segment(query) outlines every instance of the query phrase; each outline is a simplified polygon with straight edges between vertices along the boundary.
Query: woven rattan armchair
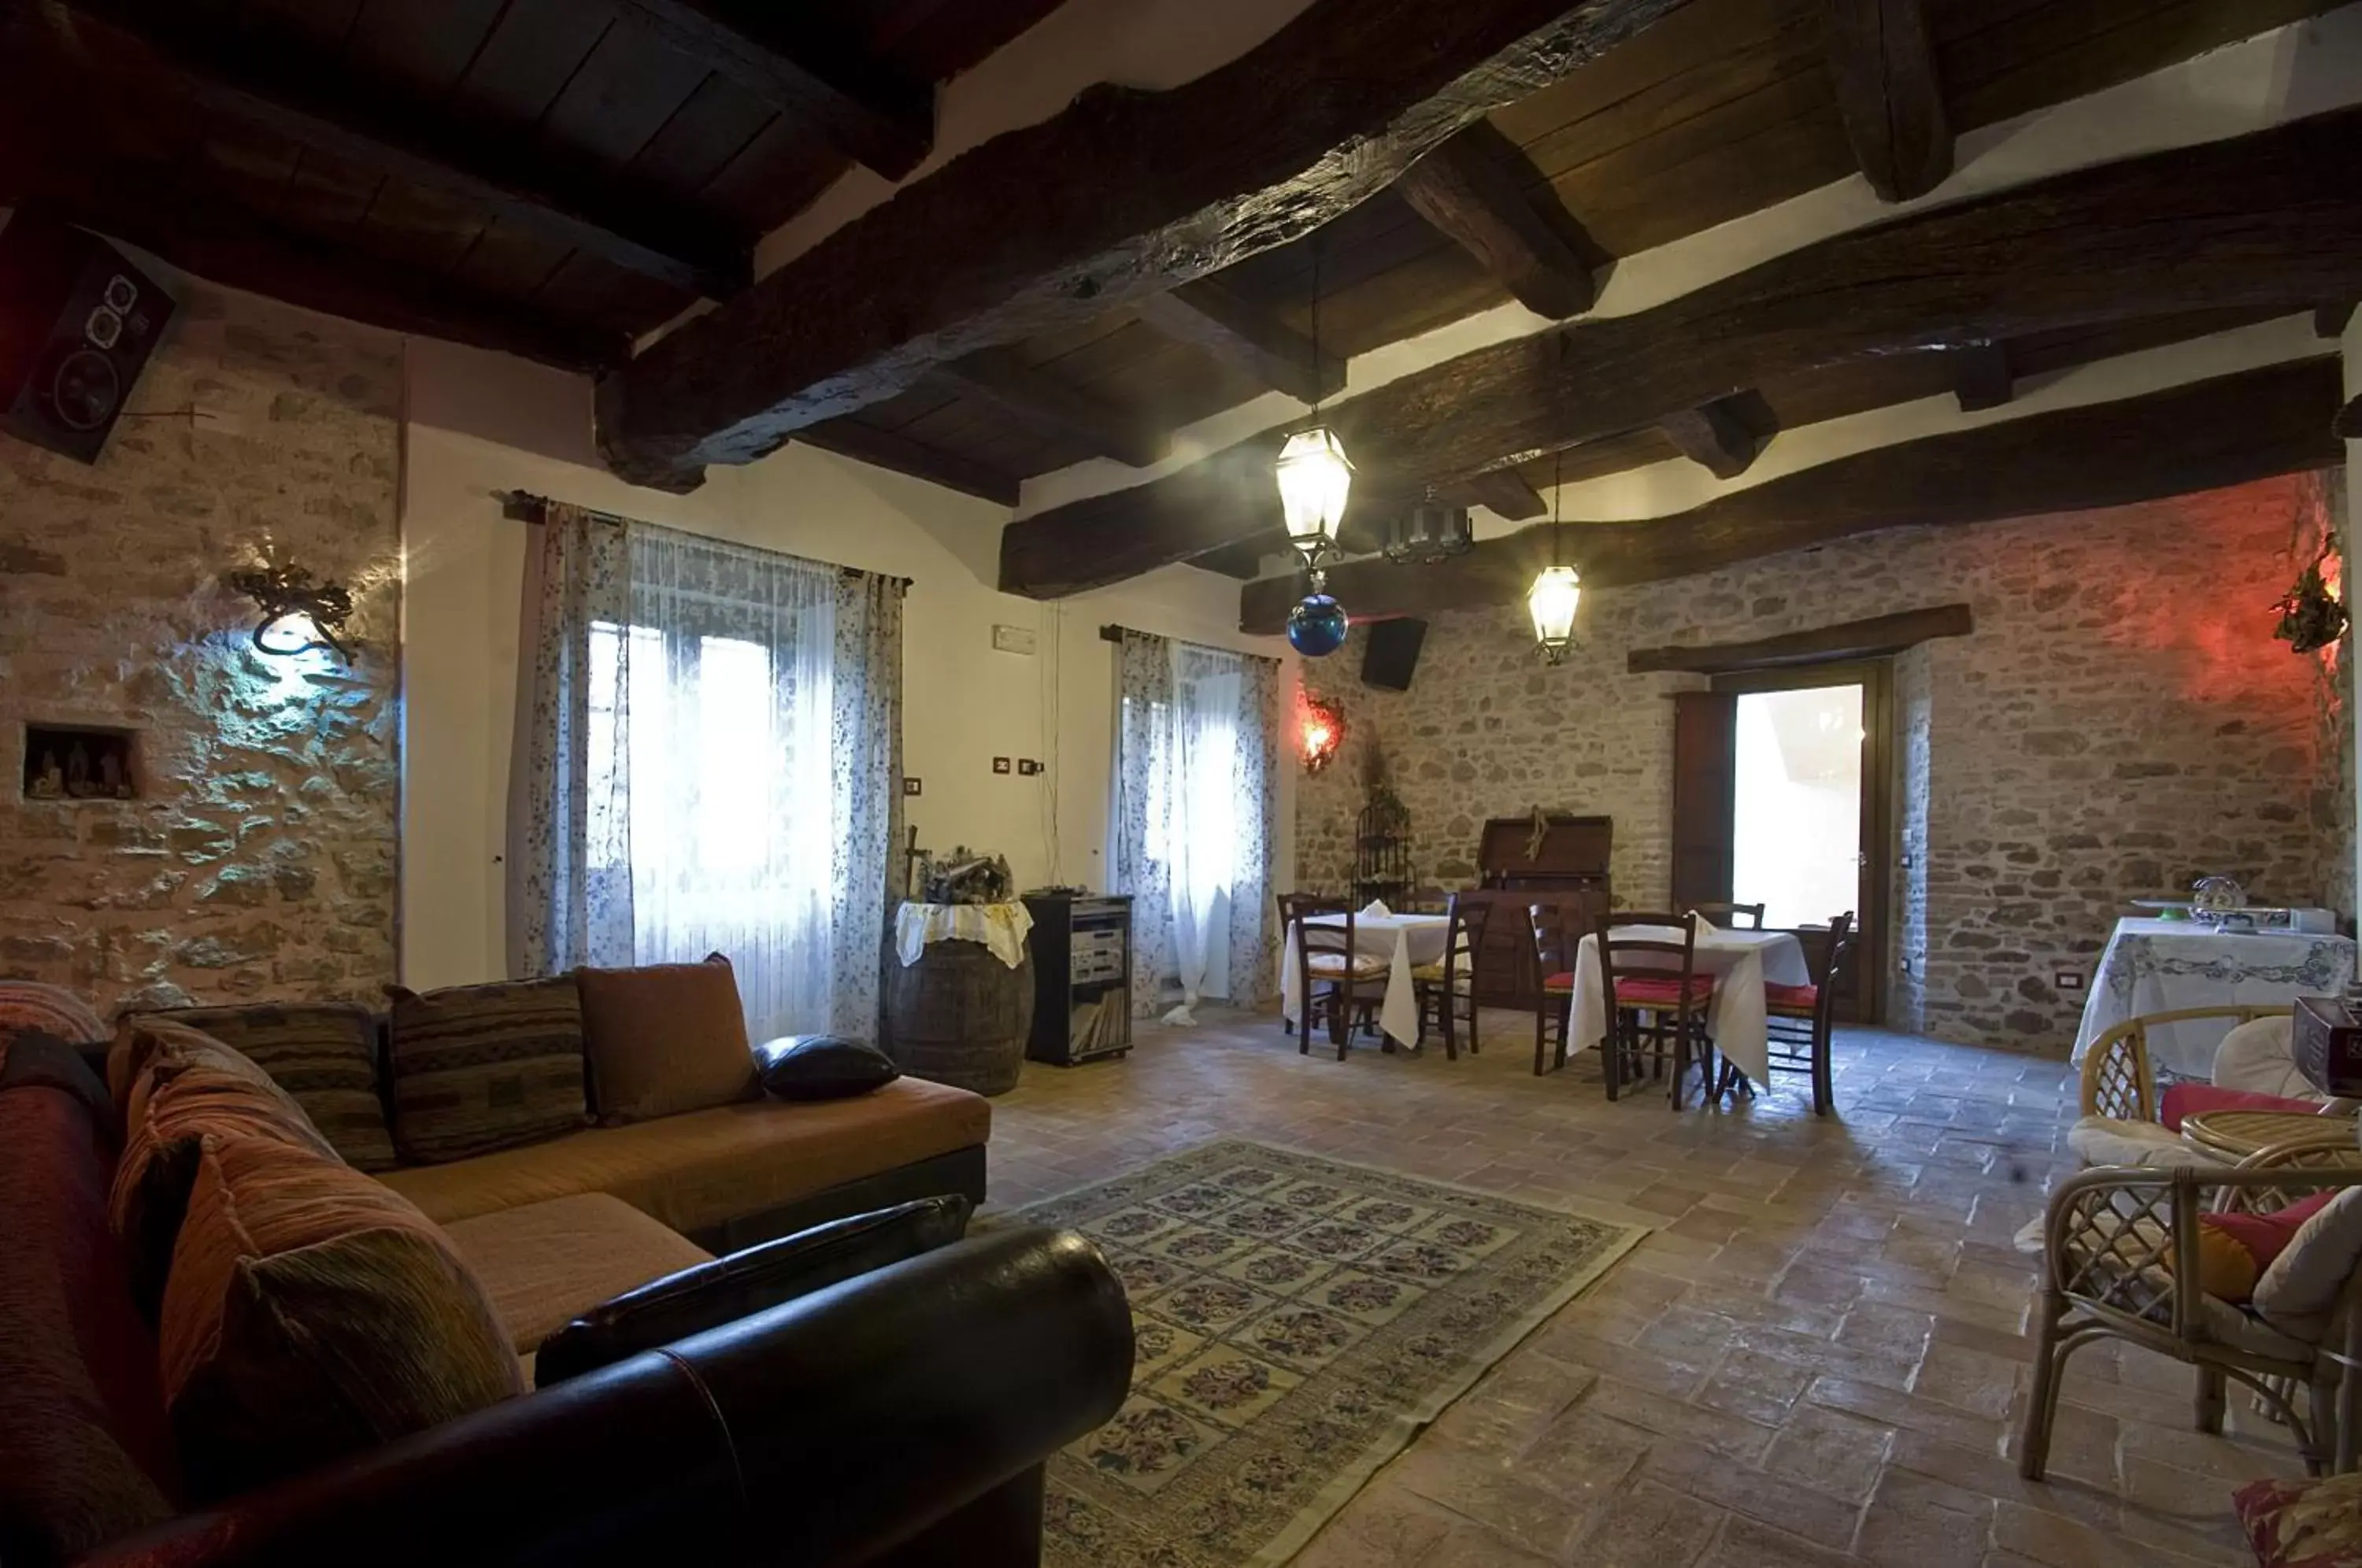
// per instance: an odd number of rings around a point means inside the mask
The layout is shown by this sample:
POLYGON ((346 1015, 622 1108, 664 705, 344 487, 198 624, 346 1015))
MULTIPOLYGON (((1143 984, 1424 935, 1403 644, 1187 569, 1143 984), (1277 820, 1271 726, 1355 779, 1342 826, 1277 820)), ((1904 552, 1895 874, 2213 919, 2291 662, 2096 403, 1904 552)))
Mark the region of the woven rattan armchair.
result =
POLYGON ((2211 1208, 2270 1209, 2311 1191, 2362 1186, 2362 1167, 2331 1159, 2327 1141, 2310 1138, 2260 1152, 2239 1169, 2102 1167, 2069 1177, 2047 1208, 2034 1387, 2022 1436, 2019 1469, 2028 1480, 2042 1480, 2064 1367, 2074 1352, 2101 1338, 2123 1339, 2191 1364, 2199 1375, 2193 1414, 2199 1431, 2221 1432, 2225 1382, 2233 1379, 2255 1391, 2263 1408, 2290 1426, 2311 1472, 2354 1469, 2356 1431, 2352 1409, 2362 1381, 2345 1375, 2362 1357, 2362 1266, 2347 1281, 2318 1343, 2290 1336, 2239 1308, 2180 1283, 2201 1278, 2198 1217, 2211 1208), (2301 1412, 2294 1392, 2308 1389, 2301 1412))
POLYGON ((2263 1017, 2291 1015, 2291 1006, 2258 1004, 2171 1010, 2132 1018, 2110 1029, 2092 1043, 2083 1059, 2081 1095, 2081 1113, 2137 1122, 2156 1122, 2159 1116, 2159 1099, 2147 1043, 2149 1030, 2158 1026, 2207 1019, 2223 1019, 2233 1027, 2263 1017))

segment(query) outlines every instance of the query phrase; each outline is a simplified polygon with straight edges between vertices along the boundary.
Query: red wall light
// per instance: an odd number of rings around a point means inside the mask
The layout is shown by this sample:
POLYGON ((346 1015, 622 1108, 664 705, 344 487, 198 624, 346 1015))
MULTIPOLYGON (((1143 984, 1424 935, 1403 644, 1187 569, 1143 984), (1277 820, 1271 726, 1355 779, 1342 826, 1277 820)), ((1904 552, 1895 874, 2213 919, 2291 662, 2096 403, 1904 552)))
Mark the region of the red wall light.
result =
POLYGON ((1346 727, 1342 712, 1335 706, 1308 694, 1303 700, 1299 718, 1299 750, 1307 774, 1319 774, 1334 759, 1344 739, 1346 727))

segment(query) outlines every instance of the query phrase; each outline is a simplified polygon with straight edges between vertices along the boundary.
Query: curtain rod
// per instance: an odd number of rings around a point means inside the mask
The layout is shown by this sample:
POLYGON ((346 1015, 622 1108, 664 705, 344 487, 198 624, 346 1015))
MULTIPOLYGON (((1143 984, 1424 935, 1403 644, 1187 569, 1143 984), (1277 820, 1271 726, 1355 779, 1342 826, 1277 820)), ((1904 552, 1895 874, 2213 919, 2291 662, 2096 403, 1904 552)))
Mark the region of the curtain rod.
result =
MULTIPOLYGON (((503 518, 538 525, 546 521, 547 509, 555 503, 550 498, 521 490, 495 492, 502 501, 503 518)), ((913 579, 838 565, 836 569, 847 577, 877 577, 896 583, 907 591, 912 584, 913 579)), ((620 514, 590 507, 579 507, 581 511, 601 521, 620 525, 631 525, 641 521, 620 514)))

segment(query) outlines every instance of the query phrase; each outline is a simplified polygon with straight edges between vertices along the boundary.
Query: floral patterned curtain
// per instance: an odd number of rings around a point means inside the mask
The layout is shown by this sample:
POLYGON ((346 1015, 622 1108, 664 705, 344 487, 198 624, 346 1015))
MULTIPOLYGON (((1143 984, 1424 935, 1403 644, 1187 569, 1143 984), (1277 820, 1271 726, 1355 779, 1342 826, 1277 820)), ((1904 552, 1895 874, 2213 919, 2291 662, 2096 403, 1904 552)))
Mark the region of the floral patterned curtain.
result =
POLYGON ((717 950, 731 957, 755 1037, 826 1029, 868 1036, 876 1031, 887 879, 899 813, 901 583, 767 551, 550 505, 528 573, 509 854, 513 974, 552 974, 576 966, 691 961, 717 950))
POLYGON ((621 779, 610 770, 602 777, 594 801, 591 738, 593 705, 612 712, 620 695, 613 668, 592 669, 593 626, 628 622, 632 583, 625 530, 621 525, 574 506, 550 502, 526 557, 506 864, 506 925, 510 973, 517 977, 554 974, 582 965, 611 966, 633 963, 633 912, 630 879, 593 877, 588 867, 613 859, 613 845, 593 842, 618 830, 628 819, 613 791, 621 779))
POLYGON ((1127 631, 1120 646, 1116 790, 1111 833, 1116 890, 1133 895, 1135 1014, 1151 1015, 1164 993, 1177 988, 1181 1004, 1164 1015, 1172 1023, 1194 1022, 1191 1009, 1201 996, 1250 1004, 1270 993, 1273 966, 1265 909, 1276 823, 1277 662, 1127 631))
POLYGON ((881 962, 890 911, 899 898, 898 859, 903 838, 901 708, 903 601, 907 585, 900 579, 848 570, 839 574, 835 608, 833 790, 838 823, 833 921, 838 931, 832 990, 832 1030, 875 1039, 880 1012, 881 962))

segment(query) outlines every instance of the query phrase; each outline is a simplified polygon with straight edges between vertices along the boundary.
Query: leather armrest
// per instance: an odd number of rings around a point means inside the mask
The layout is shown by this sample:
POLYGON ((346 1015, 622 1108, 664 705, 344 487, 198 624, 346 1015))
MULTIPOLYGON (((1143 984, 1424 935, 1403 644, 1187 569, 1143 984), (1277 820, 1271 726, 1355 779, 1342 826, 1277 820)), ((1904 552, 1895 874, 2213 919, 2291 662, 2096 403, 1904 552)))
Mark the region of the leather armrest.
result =
POLYGON ((1005 1485, 1115 1414, 1130 1387, 1131 1322, 1121 1286, 1094 1245, 1077 1234, 1021 1227, 977 1237, 844 1283, 166 1526, 83 1559, 85 1568, 342 1568, 424 1563, 507 1568, 756 1561, 792 1568, 866 1562, 1005 1485))
POLYGON ((625 1293, 571 1320, 540 1346, 534 1362, 536 1385, 545 1387, 961 1240, 973 1206, 965 1196, 950 1195, 920 1200, 816 1226, 676 1273, 625 1293))

